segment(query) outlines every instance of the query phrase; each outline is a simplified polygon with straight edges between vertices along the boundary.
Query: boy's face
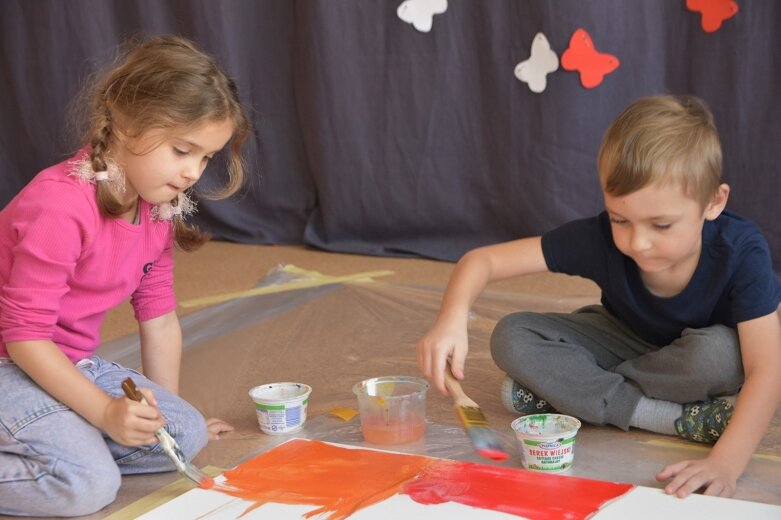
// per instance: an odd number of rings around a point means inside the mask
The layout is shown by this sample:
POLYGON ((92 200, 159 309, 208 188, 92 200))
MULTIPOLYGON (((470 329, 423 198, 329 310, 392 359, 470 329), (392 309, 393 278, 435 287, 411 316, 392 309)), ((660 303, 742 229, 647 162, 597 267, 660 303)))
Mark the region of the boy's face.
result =
POLYGON ((635 192, 622 196, 614 196, 604 193, 605 205, 610 218, 613 240, 620 251, 634 260, 642 273, 652 275, 688 276, 693 272, 698 262, 701 248, 701 232, 706 218, 715 218, 721 210, 711 216, 710 207, 703 209, 700 203, 686 196, 681 185, 649 185, 635 192))

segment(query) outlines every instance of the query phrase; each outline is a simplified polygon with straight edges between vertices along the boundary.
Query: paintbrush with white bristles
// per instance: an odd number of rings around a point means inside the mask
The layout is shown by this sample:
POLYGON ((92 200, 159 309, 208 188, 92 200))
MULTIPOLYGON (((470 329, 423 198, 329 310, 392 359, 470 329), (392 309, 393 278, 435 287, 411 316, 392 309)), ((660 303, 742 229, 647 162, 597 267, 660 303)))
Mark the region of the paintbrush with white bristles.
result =
MULTIPOLYGON (((177 443, 164 428, 161 428, 154 433, 162 449, 167 454, 181 474, 200 487, 206 489, 210 489, 215 487, 215 483, 214 479, 186 460, 184 455, 177 443)), ((143 395, 138 389, 132 379, 128 377, 122 383, 122 388, 128 398, 146 405, 150 405, 143 395)))

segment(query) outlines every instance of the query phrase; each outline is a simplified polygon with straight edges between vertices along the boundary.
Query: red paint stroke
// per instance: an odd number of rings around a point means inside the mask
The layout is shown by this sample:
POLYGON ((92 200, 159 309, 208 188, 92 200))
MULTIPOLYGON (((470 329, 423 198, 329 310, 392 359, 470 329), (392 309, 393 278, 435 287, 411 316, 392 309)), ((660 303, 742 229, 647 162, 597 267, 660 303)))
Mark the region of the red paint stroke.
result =
POLYGON ((305 518, 327 513, 327 520, 341 520, 359 510, 382 501, 398 493, 408 494, 413 501, 424 505, 454 502, 474 507, 504 512, 532 519, 585 519, 607 502, 620 496, 634 487, 629 484, 619 484, 558 475, 541 474, 517 469, 438 459, 422 456, 340 447, 320 442, 295 439, 241 464, 235 469, 225 473, 227 488, 218 488, 222 492, 254 503, 244 514, 268 502, 316 506, 305 518))
POLYGON ((719 29, 724 21, 734 16, 739 11, 738 4, 732 0, 686 0, 686 7, 691 11, 701 13, 701 26, 705 32, 714 32, 719 29))
POLYGON ((475 447, 476 451, 482 456, 495 461, 503 461, 509 459, 509 454, 502 450, 496 448, 486 447, 488 448, 475 447))
POLYGON ((561 65, 566 70, 579 71, 581 84, 586 88, 593 88, 599 85, 603 80, 604 76, 616 70, 621 63, 618 58, 610 54, 598 52, 595 48, 592 39, 584 29, 578 28, 571 38, 569 48, 561 55, 561 65))
POLYGON ((456 461, 441 460, 423 470, 419 477, 405 485, 402 491, 421 504, 437 504, 445 502, 455 502, 474 507, 504 512, 533 520, 542 519, 584 519, 595 513, 601 506, 633 489, 633 485, 593 480, 559 475, 535 473, 511 468, 456 461))

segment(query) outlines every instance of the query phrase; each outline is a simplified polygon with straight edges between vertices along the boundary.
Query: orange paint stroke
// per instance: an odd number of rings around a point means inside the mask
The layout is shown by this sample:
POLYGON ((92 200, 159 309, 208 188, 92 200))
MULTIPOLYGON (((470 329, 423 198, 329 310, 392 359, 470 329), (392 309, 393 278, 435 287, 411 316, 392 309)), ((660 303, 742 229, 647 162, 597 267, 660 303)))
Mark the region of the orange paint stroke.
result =
POLYGON ((221 492, 255 503, 244 514, 270 502, 295 505, 311 505, 317 508, 305 514, 305 518, 325 514, 327 520, 341 520, 359 510, 380 502, 398 493, 408 494, 415 502, 425 505, 454 502, 473 507, 503 512, 531 519, 586 519, 609 501, 619 497, 633 488, 632 484, 622 484, 558 475, 538 473, 511 468, 433 458, 422 456, 340 447, 317 441, 294 439, 241 464, 235 469, 225 473, 225 485, 218 488, 221 492))
POLYGON ((235 469, 225 473, 226 485, 233 488, 221 492, 256 503, 247 509, 245 514, 269 502, 299 505, 311 505, 319 507, 306 514, 305 518, 328 513, 327 520, 341 520, 358 510, 382 501, 398 493, 405 482, 413 478, 436 460, 428 457, 398 454, 362 449, 347 449, 319 442, 294 439, 243 463, 235 469))

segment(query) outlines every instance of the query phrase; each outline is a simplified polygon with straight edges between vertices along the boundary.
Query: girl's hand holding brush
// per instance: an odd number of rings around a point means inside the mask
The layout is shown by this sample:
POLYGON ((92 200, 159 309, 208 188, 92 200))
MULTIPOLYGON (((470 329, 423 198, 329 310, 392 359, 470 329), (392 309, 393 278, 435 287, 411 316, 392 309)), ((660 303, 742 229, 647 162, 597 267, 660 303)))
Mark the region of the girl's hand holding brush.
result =
POLYGON ((165 425, 165 421, 157 407, 157 403, 151 390, 145 389, 140 391, 146 400, 151 406, 146 405, 123 396, 111 400, 105 410, 103 429, 114 441, 126 446, 137 446, 153 444, 157 442, 155 432, 165 425))

